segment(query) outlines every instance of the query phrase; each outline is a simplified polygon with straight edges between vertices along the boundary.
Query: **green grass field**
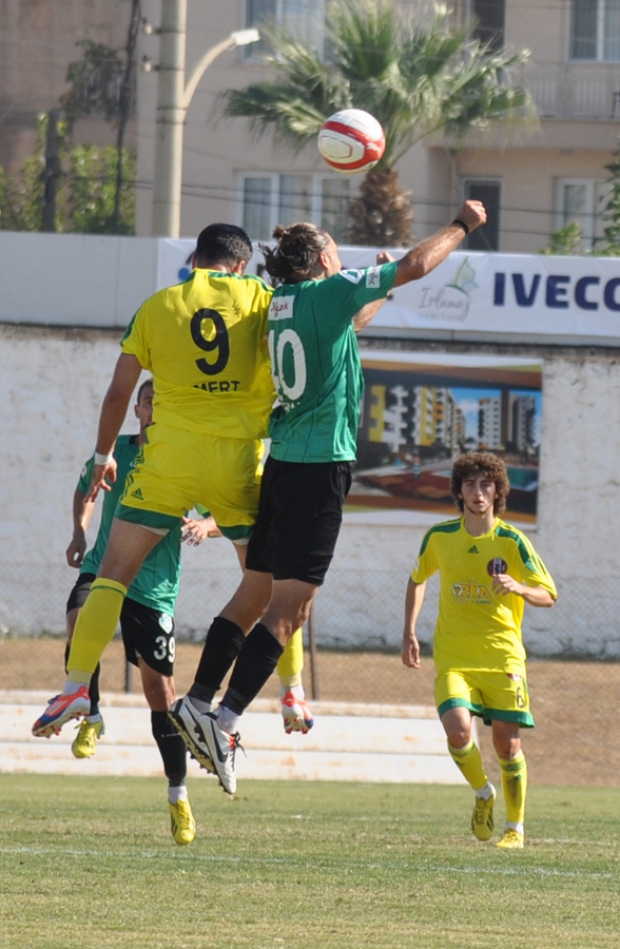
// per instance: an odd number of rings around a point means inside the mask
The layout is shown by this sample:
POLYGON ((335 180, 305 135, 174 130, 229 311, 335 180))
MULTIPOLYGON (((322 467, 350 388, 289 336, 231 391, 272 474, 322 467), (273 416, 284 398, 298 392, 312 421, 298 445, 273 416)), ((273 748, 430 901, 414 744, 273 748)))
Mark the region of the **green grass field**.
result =
MULTIPOLYGON (((116 946, 125 949, 223 949, 281 947, 288 949, 444 949, 451 946, 461 949, 617 949, 620 911, 620 831, 617 789, 532 788, 529 797, 528 839, 525 851, 508 854, 474 840, 468 830, 471 793, 454 787, 243 781, 238 798, 231 802, 210 779, 193 780, 190 789, 199 835, 190 847, 178 848, 170 838, 164 781, 155 779, 50 777, 0 774, 0 946, 4 949, 96 949, 116 946)), ((503 823, 502 807, 498 805, 496 823, 503 823)))

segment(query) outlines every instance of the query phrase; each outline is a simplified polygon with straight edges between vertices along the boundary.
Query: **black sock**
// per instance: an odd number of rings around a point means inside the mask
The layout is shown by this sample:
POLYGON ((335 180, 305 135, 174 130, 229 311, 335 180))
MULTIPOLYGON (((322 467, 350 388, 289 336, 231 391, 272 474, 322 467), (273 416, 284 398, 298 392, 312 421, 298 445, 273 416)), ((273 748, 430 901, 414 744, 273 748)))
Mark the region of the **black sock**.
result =
POLYGON ((186 746, 181 737, 168 720, 167 712, 161 711, 151 711, 152 734, 158 746, 164 767, 164 771, 170 786, 184 786, 187 772, 187 765, 186 746))
MULTIPOLYGON (((99 705, 100 697, 99 686, 100 664, 98 663, 93 674, 88 688, 91 705, 89 716, 99 714, 99 705)), ((68 642, 65 647, 65 652, 64 656, 65 664, 65 673, 67 673, 67 667, 70 651, 70 645, 68 642)))
POLYGON ((228 688, 221 703, 236 714, 240 715, 260 691, 275 669, 279 659, 284 650, 278 641, 264 624, 258 623, 244 641, 233 671, 228 688))
POLYGON ((211 703, 216 693, 220 688, 223 680, 239 653, 244 643, 244 634, 240 627, 230 620, 218 616, 214 619, 208 632, 199 664, 195 676, 194 682, 189 691, 189 696, 211 703))

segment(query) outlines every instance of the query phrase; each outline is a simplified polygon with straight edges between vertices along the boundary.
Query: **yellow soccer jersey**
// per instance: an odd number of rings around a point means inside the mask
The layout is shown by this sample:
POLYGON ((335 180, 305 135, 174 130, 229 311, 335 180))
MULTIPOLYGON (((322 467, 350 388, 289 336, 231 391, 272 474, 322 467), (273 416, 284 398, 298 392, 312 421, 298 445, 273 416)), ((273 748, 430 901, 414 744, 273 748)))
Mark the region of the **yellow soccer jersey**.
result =
POLYGON ((135 355, 143 368, 151 372, 154 378, 154 421, 179 428, 232 438, 252 439, 266 436, 269 414, 275 398, 267 345, 267 313, 273 290, 259 278, 196 268, 185 282, 157 292, 142 305, 131 322, 121 343, 123 353, 135 355))
POLYGON ((467 533, 463 517, 435 525, 425 535, 411 578, 415 583, 422 583, 436 572, 440 573, 439 613, 434 638, 434 659, 438 675, 451 669, 497 671, 522 673, 525 661, 525 652, 522 641, 521 626, 525 602, 523 598, 511 593, 504 595, 493 593, 492 580, 494 574, 507 573, 520 582, 530 586, 541 586, 557 597, 554 581, 530 542, 518 529, 498 519, 488 533, 475 537, 467 533))

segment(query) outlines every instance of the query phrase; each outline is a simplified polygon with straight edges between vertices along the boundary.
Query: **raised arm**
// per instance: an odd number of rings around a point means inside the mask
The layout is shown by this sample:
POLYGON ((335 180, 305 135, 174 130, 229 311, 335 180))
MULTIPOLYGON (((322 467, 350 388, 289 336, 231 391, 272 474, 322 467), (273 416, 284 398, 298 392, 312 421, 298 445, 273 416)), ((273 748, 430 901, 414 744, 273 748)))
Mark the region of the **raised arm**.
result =
POLYGON ((394 286, 397 287, 425 276, 445 260, 452 251, 456 250, 465 236, 486 222, 486 213, 482 202, 470 200, 463 203, 456 213, 453 221, 413 248, 399 261, 394 286))
POLYGON ((116 463, 112 456, 117 437, 126 415, 130 400, 143 368, 134 355, 122 353, 118 359, 112 381, 104 398, 100 416, 92 481, 86 498, 90 501, 95 499, 100 489, 110 490, 110 485, 105 481, 116 482, 116 463))
POLYGON ((426 586, 426 582, 418 584, 409 579, 406 593, 404 630, 401 657, 404 665, 411 668, 420 668, 420 652, 419 643, 415 633, 416 623, 423 603, 426 586))

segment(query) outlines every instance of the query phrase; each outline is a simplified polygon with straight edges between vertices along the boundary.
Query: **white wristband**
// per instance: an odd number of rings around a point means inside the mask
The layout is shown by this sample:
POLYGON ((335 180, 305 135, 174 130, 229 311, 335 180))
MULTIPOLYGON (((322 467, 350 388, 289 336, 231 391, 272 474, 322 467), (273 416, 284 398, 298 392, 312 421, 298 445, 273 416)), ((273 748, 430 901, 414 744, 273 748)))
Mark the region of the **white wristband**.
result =
POLYGON ((106 465, 113 461, 113 453, 106 454, 102 454, 95 450, 94 459, 95 465, 106 465))

